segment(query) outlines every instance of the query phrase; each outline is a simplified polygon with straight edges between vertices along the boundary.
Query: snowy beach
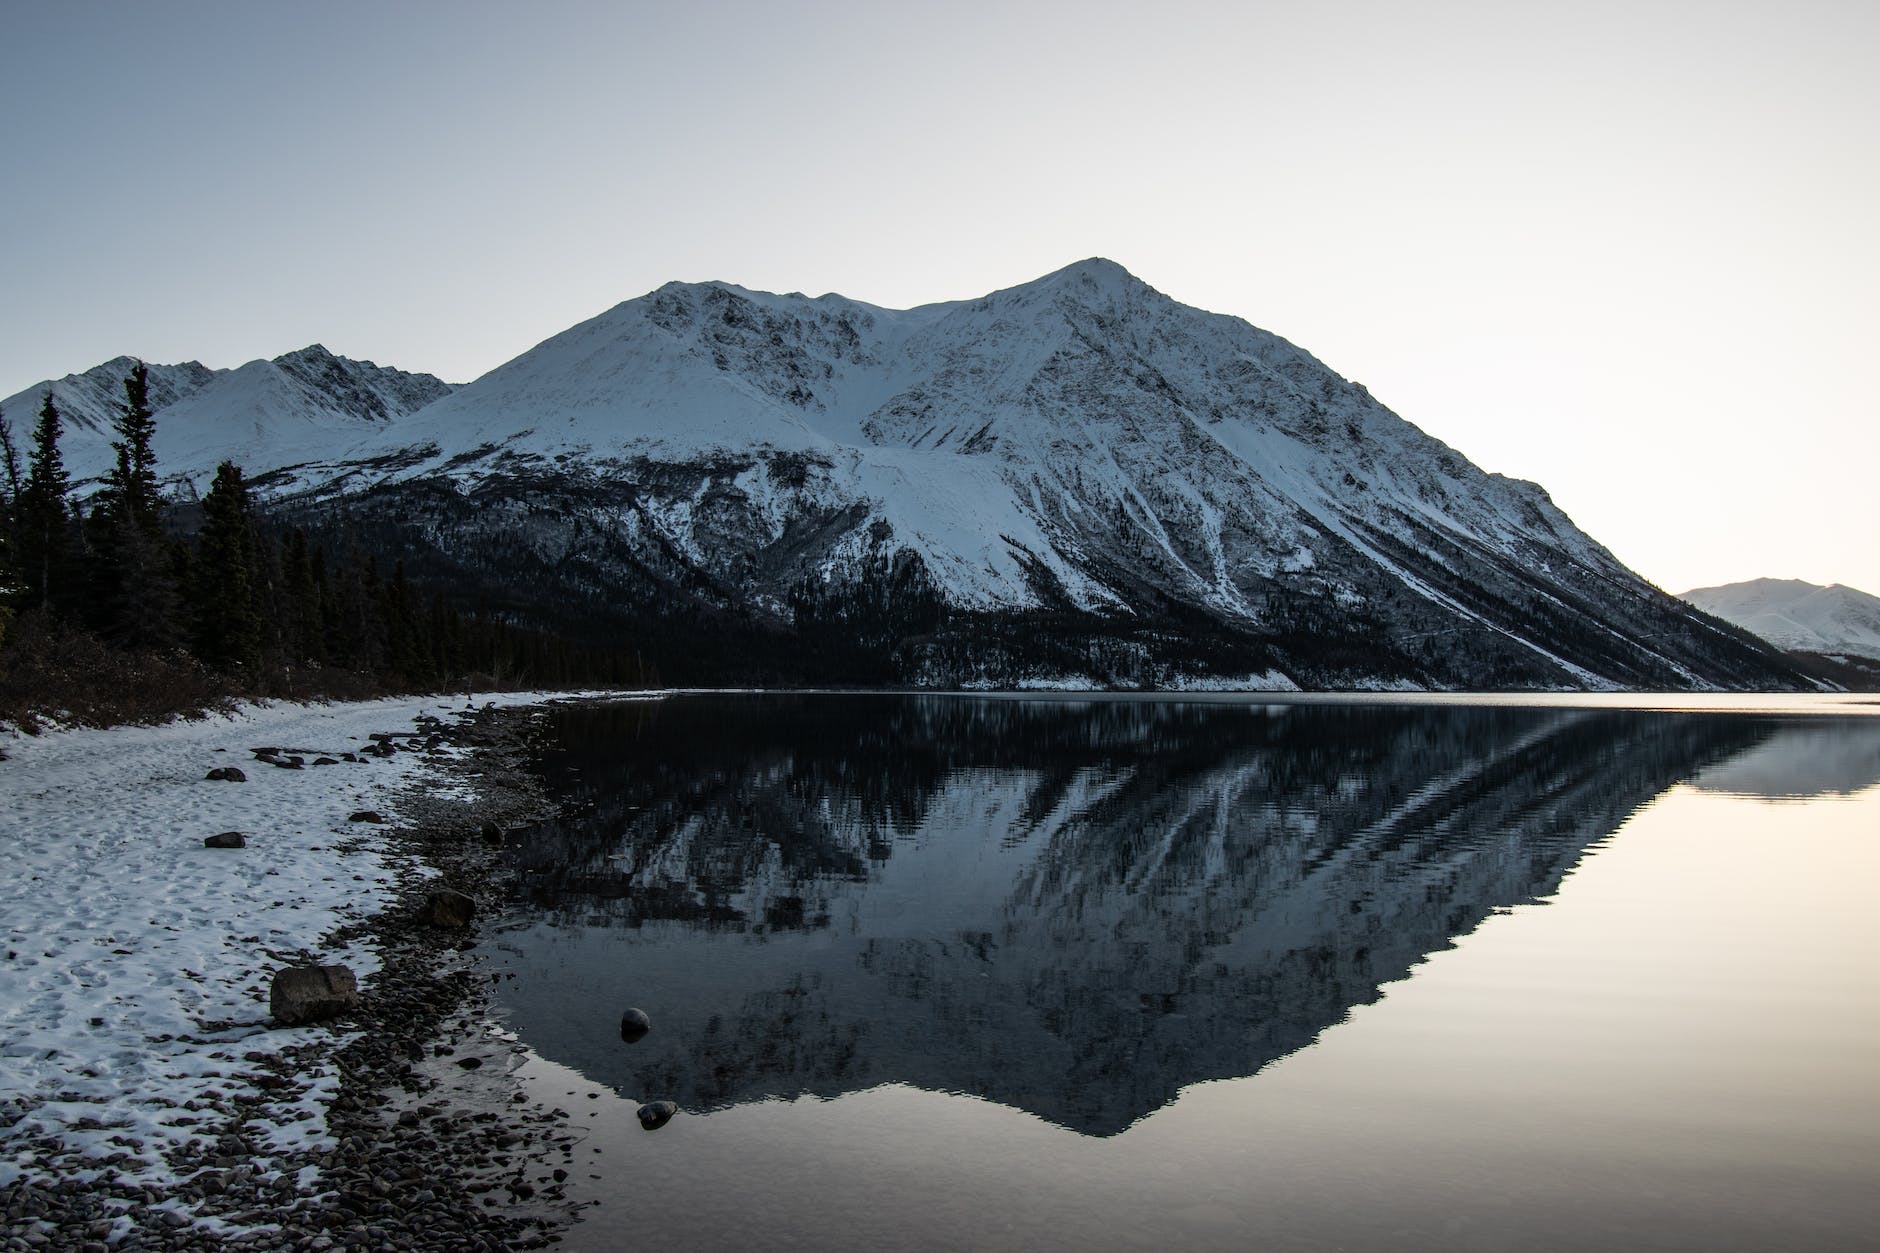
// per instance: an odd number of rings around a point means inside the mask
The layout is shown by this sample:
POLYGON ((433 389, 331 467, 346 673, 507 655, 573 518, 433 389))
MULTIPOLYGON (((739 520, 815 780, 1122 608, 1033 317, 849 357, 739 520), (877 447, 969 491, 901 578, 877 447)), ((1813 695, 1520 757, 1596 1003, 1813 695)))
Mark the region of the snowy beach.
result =
POLYGON ((322 1165, 338 1146, 330 1114, 347 1075, 337 1053, 364 1029, 358 1025, 281 1027, 269 1019, 270 976, 287 965, 345 964, 356 974, 369 1005, 386 955, 366 924, 409 887, 437 874, 411 842, 355 813, 453 805, 467 814, 480 789, 461 732, 471 709, 513 708, 548 698, 522 693, 463 699, 394 699, 350 704, 248 706, 234 714, 163 726, 0 734, 0 802, 10 874, 0 884, 0 1193, 8 1237, 55 1247, 170 1245, 238 1239, 326 1248, 326 1236, 283 1233, 279 1207, 323 1195, 322 1165), (82 1190, 91 1216, 82 1231, 70 1231, 71 1197, 82 1190), (205 837, 240 831, 245 848, 205 848, 205 837), (228 1192, 272 1201, 231 1215, 228 1192), (269 746, 301 764, 277 766, 254 756, 269 746), (377 738, 396 736, 399 751, 369 756, 377 738), (246 775, 241 782, 204 778, 224 766, 246 775), (45 1189, 58 1186, 66 1200, 43 1204, 45 1189))

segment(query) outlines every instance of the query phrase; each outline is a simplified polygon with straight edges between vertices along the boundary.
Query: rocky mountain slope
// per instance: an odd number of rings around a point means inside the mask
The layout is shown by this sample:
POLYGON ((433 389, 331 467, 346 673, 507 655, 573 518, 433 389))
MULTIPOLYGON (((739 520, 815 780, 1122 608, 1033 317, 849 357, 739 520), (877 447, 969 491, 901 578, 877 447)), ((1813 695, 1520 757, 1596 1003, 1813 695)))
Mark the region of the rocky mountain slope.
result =
POLYGON ((1108 261, 1091 260, 983 299, 892 311, 833 296, 772 295, 721 283, 671 284, 570 329, 323 465, 308 464, 267 481, 277 500, 310 520, 334 500, 427 566, 521 612, 551 604, 659 642, 691 674, 952 685, 1743 687, 1796 682, 1771 650, 1643 583, 1560 512, 1538 486, 1486 474, 1293 345, 1242 321, 1179 305, 1108 261))
MULTIPOLYGON (((1774 648, 1644 583, 1565 517, 1538 486, 1485 473, 1289 342, 1239 320, 1180 305, 1110 262, 1094 259, 983 298, 894 311, 835 296, 771 295, 725 283, 671 284, 600 313, 460 389, 311 350, 212 376, 158 414, 163 469, 192 478, 234 455, 278 513, 337 543, 371 547, 509 617, 588 637, 635 640, 664 675, 681 682, 802 682, 957 686, 1749 688, 1805 682, 1774 648)), ((95 450, 67 456, 88 469, 106 464, 95 450)), ((102 438, 93 419, 74 439, 102 438)))
MULTIPOLYGON (((166 485, 186 496, 205 489, 221 459, 270 468, 330 457, 385 423, 411 413, 448 394, 451 386, 428 374, 415 374, 338 356, 317 344, 268 360, 255 360, 232 370, 213 370, 197 362, 148 366, 151 405, 158 415, 154 447, 166 485)), ((30 429, 49 389, 66 425, 62 449, 69 473, 81 484, 104 475, 114 462, 114 425, 124 402, 123 381, 135 362, 122 356, 88 371, 37 384, 0 403, 21 442, 30 429)))
POLYGON ((1822 586, 1799 580, 1760 579, 1720 586, 1685 591, 1682 598, 1785 649, 1834 657, 1854 657, 1880 662, 1880 598, 1840 584, 1822 586))

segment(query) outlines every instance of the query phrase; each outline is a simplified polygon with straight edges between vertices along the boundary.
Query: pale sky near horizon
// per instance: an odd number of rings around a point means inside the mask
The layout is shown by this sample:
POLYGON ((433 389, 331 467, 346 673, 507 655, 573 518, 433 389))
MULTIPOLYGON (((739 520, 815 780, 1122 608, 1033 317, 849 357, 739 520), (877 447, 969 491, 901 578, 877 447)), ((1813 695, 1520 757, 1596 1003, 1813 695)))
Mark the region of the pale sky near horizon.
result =
POLYGON ((397 3, 0 3, 0 396, 122 354, 224 367, 318 342, 344 354, 466 382, 578 321, 675 278, 844 295, 893 307, 983 295, 1095 254, 1112 258, 1178 301, 1238 316, 1294 341, 1484 468, 1541 482, 1582 527, 1667 591, 1767 576, 1880 590, 1880 418, 1868 380, 1880 333, 1880 3, 1154 3, 857 4, 397 3))

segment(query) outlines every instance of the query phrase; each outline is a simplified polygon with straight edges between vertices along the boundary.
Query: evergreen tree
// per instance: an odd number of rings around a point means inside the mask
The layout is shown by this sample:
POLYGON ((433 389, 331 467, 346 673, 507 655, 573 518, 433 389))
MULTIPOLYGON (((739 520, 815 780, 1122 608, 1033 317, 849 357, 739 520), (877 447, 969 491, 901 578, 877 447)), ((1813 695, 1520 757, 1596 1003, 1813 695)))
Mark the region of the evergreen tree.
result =
POLYGON ((71 485, 58 447, 63 425, 52 395, 48 390, 34 431, 26 480, 21 490, 17 509, 21 551, 19 559, 27 606, 54 606, 71 597, 74 589, 69 586, 71 513, 67 499, 71 485))
POLYGON ((154 414, 149 405, 147 367, 139 360, 124 381, 125 399, 117 424, 119 439, 115 441, 116 463, 109 475, 108 488, 116 510, 125 520, 152 537, 160 534, 160 505, 152 444, 155 427, 154 414))
POLYGON ((13 523, 22 487, 22 481, 18 457, 10 426, 5 417, 4 411, 0 409, 0 472, 4 473, 5 482, 3 488, 5 496, 6 518, 9 526, 13 523))
POLYGON ((203 524, 198 536, 194 571, 195 653, 204 663, 221 670, 257 670, 260 666, 262 625, 255 609, 255 548, 250 497, 239 468, 226 461, 218 466, 214 482, 203 502, 203 524))
POLYGON ((156 423, 148 401, 147 368, 138 361, 124 381, 125 399, 117 423, 116 459, 86 535, 95 554, 89 611, 94 626, 111 639, 135 645, 162 646, 176 643, 179 596, 170 574, 174 563, 162 533, 155 461, 151 445, 156 423))
POLYGON ((323 578, 316 575, 315 562, 309 553, 304 531, 295 527, 287 535, 282 546, 281 567, 288 616, 282 634, 292 664, 320 665, 324 660, 324 638, 321 596, 323 578))
POLYGON ((0 644, 4 643, 6 628, 12 617, 13 604, 21 589, 18 538, 18 506, 21 487, 17 454, 4 413, 0 410, 0 468, 4 473, 4 482, 0 484, 0 644))

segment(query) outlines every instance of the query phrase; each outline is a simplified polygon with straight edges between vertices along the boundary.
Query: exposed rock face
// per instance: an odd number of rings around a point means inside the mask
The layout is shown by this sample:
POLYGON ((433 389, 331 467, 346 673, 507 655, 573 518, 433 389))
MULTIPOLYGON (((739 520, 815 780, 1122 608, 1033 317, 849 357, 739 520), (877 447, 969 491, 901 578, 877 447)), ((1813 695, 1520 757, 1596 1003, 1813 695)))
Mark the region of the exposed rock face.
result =
POLYGON ((270 1012, 279 1023, 290 1026, 322 1021, 356 1010, 360 1004, 356 978, 350 968, 341 965, 284 968, 273 977, 270 990, 270 1012))

